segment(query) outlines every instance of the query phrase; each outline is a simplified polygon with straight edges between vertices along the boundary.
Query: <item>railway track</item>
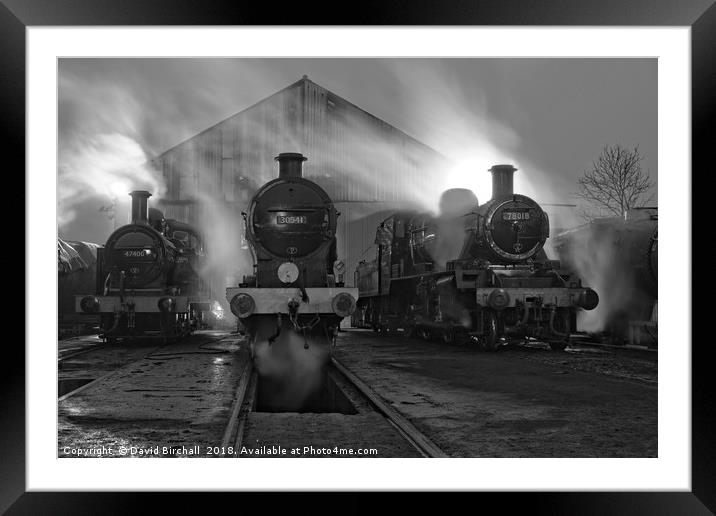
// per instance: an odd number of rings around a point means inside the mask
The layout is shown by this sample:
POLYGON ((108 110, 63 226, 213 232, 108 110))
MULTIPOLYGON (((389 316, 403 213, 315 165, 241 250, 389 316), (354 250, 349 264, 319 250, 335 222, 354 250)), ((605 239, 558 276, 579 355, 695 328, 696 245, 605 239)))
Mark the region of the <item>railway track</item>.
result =
POLYGON ((403 416, 384 401, 372 389, 334 357, 331 357, 331 365, 335 368, 356 388, 367 398, 377 411, 403 435, 422 456, 432 458, 446 458, 447 455, 403 416))
MULTIPOLYGON (((136 364, 147 358, 161 358, 165 356, 175 356, 185 354, 181 352, 169 352, 163 355, 158 355, 159 351, 172 346, 172 343, 163 343, 158 345, 145 347, 143 352, 141 347, 135 348, 135 353, 139 353, 136 359, 118 365, 113 370, 104 372, 99 374, 92 370, 86 371, 85 377, 90 376, 92 380, 58 397, 58 401, 62 401, 95 386, 101 381, 109 378, 131 366, 136 364)), ((97 352, 115 350, 119 351, 126 348, 105 343, 98 344, 77 348, 70 348, 59 351, 59 355, 57 361, 58 367, 58 371, 63 371, 65 363, 77 357, 97 352)), ((199 343, 198 350, 206 349, 206 345, 213 343, 216 340, 210 336, 205 336, 199 343)), ((202 351, 193 351, 188 354, 202 353, 202 351)), ((60 380, 72 380, 72 378, 60 378, 60 380)))
POLYGON ((222 450, 232 449, 232 453, 226 452, 222 454, 225 456, 238 456, 238 450, 240 450, 248 416, 250 412, 254 410, 256 402, 257 375, 253 368, 253 364, 250 359, 245 367, 239 382, 229 421, 223 435, 221 446, 222 450))
POLYGON ((646 358, 652 358, 656 359, 658 355, 658 348, 652 348, 644 346, 627 345, 617 345, 600 342, 586 337, 580 334, 572 336, 571 347, 588 347, 621 354, 636 356, 642 356, 646 358))
POLYGON ((102 449, 111 457, 130 456, 176 457, 181 456, 217 456, 215 449, 221 440, 227 417, 235 398, 242 397, 251 373, 250 368, 241 376, 248 361, 248 351, 236 342, 236 338, 224 333, 197 334, 179 343, 140 342, 130 345, 93 347, 93 353, 77 350, 66 352, 60 360, 65 366, 60 372, 58 387, 58 456, 76 456, 77 450, 102 449))
MULTIPOLYGON (((364 382, 333 356, 330 361, 327 376, 337 375, 359 394, 370 407, 394 428, 397 433, 422 457, 433 458, 443 458, 448 457, 442 450, 403 416, 388 404, 364 382)), ((257 406, 258 383, 258 376, 250 361, 244 371, 236 393, 236 398, 233 405, 229 422, 226 428, 222 442, 222 448, 233 451, 226 456, 240 457, 240 451, 244 443, 244 439, 250 416, 257 406)), ((346 438, 345 442, 350 442, 350 438, 346 438)))
POLYGON ((60 351, 58 358, 58 365, 65 361, 81 355, 89 353, 95 351, 107 348, 109 344, 100 344, 81 348, 72 348, 60 351))

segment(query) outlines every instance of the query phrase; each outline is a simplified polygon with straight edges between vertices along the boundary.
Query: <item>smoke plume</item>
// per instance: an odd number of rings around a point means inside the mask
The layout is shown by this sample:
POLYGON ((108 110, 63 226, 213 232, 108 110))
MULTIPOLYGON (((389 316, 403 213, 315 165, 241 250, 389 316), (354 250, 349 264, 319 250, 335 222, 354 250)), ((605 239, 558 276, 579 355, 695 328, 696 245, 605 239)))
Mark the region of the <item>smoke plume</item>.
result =
POLYGON ((77 206, 94 198, 106 199, 107 203, 111 210, 111 216, 117 216, 117 203, 129 202, 127 194, 132 190, 141 189, 147 190, 156 196, 162 196, 165 190, 161 177, 153 171, 147 162, 147 158, 141 146, 128 136, 117 133, 86 135, 71 146, 62 148, 59 157, 59 174, 61 179, 58 183, 58 225, 63 227, 75 220, 77 206))
POLYGON ((268 401, 273 409, 287 411, 299 411, 303 409, 307 400, 320 392, 324 368, 328 360, 329 345, 325 336, 310 335, 306 338, 284 325, 281 332, 271 345, 267 340, 276 332, 276 317, 265 317, 258 325, 255 352, 255 365, 266 386, 270 387, 270 392, 263 392, 263 399, 268 401), (308 349, 304 347, 306 342, 310 343, 308 349))
POLYGON ((556 249, 559 259, 581 279, 583 284, 595 290, 599 296, 599 304, 593 311, 579 311, 577 324, 580 331, 595 332, 606 331, 617 336, 626 336, 629 321, 649 319, 649 309, 643 309, 651 306, 649 295, 638 282, 632 250, 621 243, 613 229, 596 224, 583 226, 567 233, 561 237, 556 249))

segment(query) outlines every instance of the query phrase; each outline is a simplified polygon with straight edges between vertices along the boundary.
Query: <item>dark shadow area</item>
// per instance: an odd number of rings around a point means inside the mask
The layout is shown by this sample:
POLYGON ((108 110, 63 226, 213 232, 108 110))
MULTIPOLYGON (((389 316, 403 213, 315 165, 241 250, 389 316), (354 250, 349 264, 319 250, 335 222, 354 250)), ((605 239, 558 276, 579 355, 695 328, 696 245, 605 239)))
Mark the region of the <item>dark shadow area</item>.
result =
POLYGON ((93 378, 74 378, 70 379, 62 379, 58 380, 58 398, 81 387, 94 380, 93 378))
POLYGON ((286 398, 283 394, 284 386, 281 381, 270 378, 258 377, 256 412, 278 413, 283 412, 314 413, 337 413, 347 415, 357 414, 357 410, 353 404, 330 376, 323 373, 320 388, 311 393, 299 406, 285 403, 286 398))

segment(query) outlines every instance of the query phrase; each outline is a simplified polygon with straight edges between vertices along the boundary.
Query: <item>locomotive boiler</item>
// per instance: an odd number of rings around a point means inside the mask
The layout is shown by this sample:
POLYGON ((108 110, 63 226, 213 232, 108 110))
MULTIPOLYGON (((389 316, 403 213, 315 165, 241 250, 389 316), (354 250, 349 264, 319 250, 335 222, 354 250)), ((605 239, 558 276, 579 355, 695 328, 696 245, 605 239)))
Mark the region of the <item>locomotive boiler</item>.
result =
POLYGON ((281 153, 275 158, 279 167, 278 177, 262 186, 250 201, 248 212, 244 214, 246 238, 254 255, 254 273, 246 276, 238 287, 227 287, 226 297, 234 314, 243 324, 254 356, 257 343, 301 342, 306 349, 313 343, 334 344, 341 320, 351 315, 355 308, 358 291, 335 280, 334 267, 336 260, 336 227, 339 214, 327 193, 317 184, 302 177, 302 164, 307 158, 298 153, 281 153))
POLYGON ((100 318, 100 336, 110 342, 119 338, 156 337, 167 339, 185 336, 200 326, 203 312, 209 310, 212 302, 208 284, 200 276, 205 257, 201 234, 192 226, 164 217, 161 211, 148 207, 149 191, 132 191, 131 195, 131 223, 120 227, 111 234, 103 248, 98 249, 96 288, 95 294, 75 296, 76 312, 98 314, 100 318))
POLYGON ((516 169, 510 165, 495 165, 489 170, 492 174, 492 198, 481 206, 472 191, 461 189, 448 190, 443 194, 439 216, 412 212, 397 212, 379 225, 376 237, 377 256, 374 262, 360 263, 355 273, 360 295, 353 325, 370 327, 381 332, 392 333, 402 330, 405 335, 417 334, 425 338, 440 337, 447 341, 475 338, 483 348, 494 350, 505 343, 534 338, 548 342, 553 349, 564 350, 576 325, 576 310, 595 308, 598 302, 597 292, 582 286, 580 279, 560 268, 559 262, 548 259, 543 247, 549 235, 549 218, 536 201, 513 191, 513 175, 516 169))

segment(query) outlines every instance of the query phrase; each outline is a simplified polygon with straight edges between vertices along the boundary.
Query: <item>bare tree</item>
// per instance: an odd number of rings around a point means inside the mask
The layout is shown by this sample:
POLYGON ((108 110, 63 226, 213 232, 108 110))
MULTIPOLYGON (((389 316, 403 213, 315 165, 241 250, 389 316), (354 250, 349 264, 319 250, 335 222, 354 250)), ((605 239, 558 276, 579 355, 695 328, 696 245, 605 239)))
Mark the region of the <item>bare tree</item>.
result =
MULTIPOLYGON (((611 215, 621 216, 629 209, 643 206, 651 200, 652 196, 644 197, 652 185, 651 179, 648 172, 644 172, 641 167, 642 157, 639 153, 638 146, 632 150, 626 149, 618 145, 612 146, 605 146, 597 160, 593 162, 592 170, 585 171, 583 176, 578 179, 578 191, 576 195, 595 207, 600 212, 606 212, 611 215)), ((588 211, 582 210, 582 217, 589 219, 594 218, 588 211)))

